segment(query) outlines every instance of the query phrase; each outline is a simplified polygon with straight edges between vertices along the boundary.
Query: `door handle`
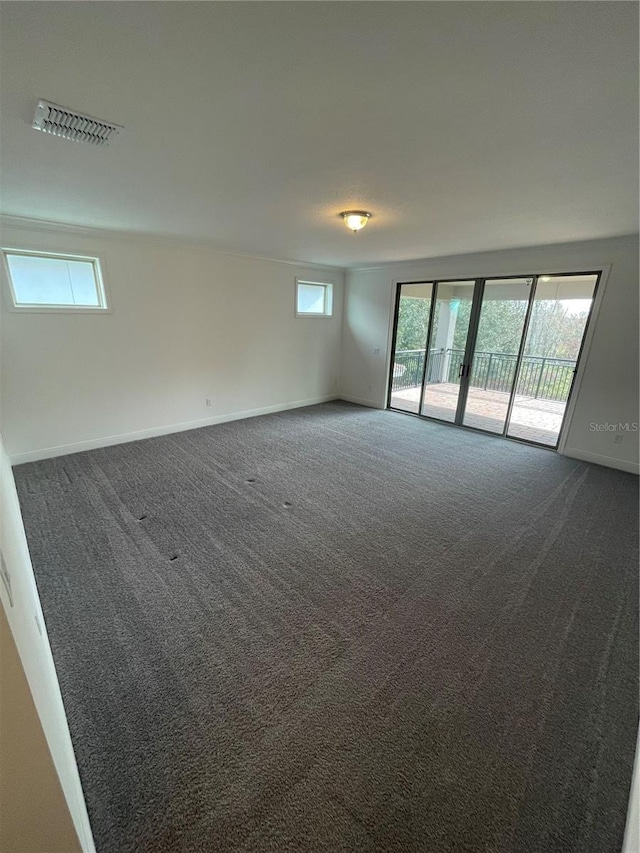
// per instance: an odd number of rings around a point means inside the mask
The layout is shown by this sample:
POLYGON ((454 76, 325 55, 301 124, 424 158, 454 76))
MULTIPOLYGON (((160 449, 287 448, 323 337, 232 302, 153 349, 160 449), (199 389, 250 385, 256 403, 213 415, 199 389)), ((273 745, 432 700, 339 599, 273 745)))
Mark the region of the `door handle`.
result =
POLYGON ((462 362, 459 367, 458 379, 459 378, 461 378, 464 374, 464 370, 465 366, 462 362))

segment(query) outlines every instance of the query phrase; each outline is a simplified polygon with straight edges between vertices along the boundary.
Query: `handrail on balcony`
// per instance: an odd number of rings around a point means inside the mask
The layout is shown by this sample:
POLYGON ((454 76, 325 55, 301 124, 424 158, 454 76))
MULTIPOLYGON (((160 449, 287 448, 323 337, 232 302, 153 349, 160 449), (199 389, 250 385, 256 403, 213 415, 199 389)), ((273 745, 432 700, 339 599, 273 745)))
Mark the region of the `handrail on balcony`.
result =
MULTIPOLYGON (((525 356, 522 360, 517 390, 519 395, 549 400, 564 401, 568 395, 576 364, 576 360, 538 356, 525 356)), ((470 382, 471 386, 495 391, 510 392, 513 382, 517 358, 514 354, 483 351, 477 351, 474 356, 470 382)), ((426 384, 445 383, 459 383, 459 368, 464 356, 464 350, 453 348, 431 348, 426 373, 426 384)), ((424 370, 425 349, 397 350, 394 358, 392 391, 420 386, 424 370)))

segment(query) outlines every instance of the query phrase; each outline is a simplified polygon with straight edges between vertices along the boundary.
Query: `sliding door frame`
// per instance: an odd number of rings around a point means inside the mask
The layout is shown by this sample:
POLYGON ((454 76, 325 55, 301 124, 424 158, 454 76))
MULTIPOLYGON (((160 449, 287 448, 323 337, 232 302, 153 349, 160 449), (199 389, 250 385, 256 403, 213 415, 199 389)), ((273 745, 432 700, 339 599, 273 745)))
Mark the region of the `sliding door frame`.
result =
POLYGON ((436 422, 554 451, 558 450, 569 414, 573 409, 571 404, 582 357, 588 340, 590 346, 590 331, 600 285, 607 269, 598 270, 530 273, 469 278, 459 277, 447 279, 424 279, 395 282, 394 318, 387 393, 387 408, 393 411, 436 422), (596 276, 591 303, 585 324, 561 423, 556 444, 552 445, 508 435, 508 431, 514 404, 538 282, 544 276, 555 278, 578 276, 596 276), (513 279, 531 279, 531 288, 517 357, 504 426, 501 433, 462 423, 466 406, 486 282, 513 279), (475 282, 462 367, 459 397, 453 422, 422 413, 425 393, 425 383, 437 296, 438 285, 462 281, 475 282), (397 338, 400 299, 402 286, 412 284, 430 284, 432 288, 421 388, 417 413, 395 408, 391 403, 393 380, 393 368, 397 338))
POLYGON ((402 411, 391 406, 391 399, 394 374, 394 361, 396 349, 398 325, 399 319, 399 310, 402 284, 411 282, 396 282, 396 291, 394 301, 394 309, 393 330, 391 340, 391 346, 388 376, 386 402, 386 408, 396 411, 402 411))
MULTIPOLYGON (((399 310, 402 288, 405 285, 431 285, 434 289, 437 283, 433 280, 416 280, 414 281, 401 281, 396 282, 396 291, 394 303, 394 315, 392 341, 388 375, 386 407, 391 410, 406 414, 417 414, 415 413, 396 408, 391 405, 391 399, 392 393, 394 360, 396 348, 399 316, 399 310)), ((422 379, 420 401, 418 409, 418 415, 420 411, 422 398, 424 394, 424 385, 428 348, 429 341, 431 337, 431 333, 433 313, 433 296, 434 290, 432 290, 431 301, 427 331, 427 339, 425 343, 425 362, 422 372, 422 379)))
POLYGON ((426 378, 429 360, 429 356, 431 347, 431 342, 433 335, 433 322, 435 315, 435 307, 437 298, 438 282, 434 281, 432 284, 432 291, 429 315, 427 338, 425 344, 425 356, 422 374, 422 381, 418 407, 418 415, 422 412, 426 387, 426 378))
POLYGON ((509 399, 502 436, 507 437, 509 427, 516 394, 525 347, 534 303, 538 280, 539 276, 535 275, 531 279, 529 296, 517 358, 514 373, 514 377, 509 399))
MULTIPOLYGON (((556 278, 576 276, 595 276, 596 278, 591 299, 591 304, 586 320, 566 401, 565 409, 560 426, 556 443, 552 445, 508 435, 513 400, 510 407, 504 437, 510 440, 540 447, 550 450, 557 451, 563 438, 563 434, 568 417, 573 408, 571 405, 573 392, 576 386, 576 379, 581 366, 581 361, 587 339, 590 335, 591 323, 601 282, 604 275, 605 269, 593 271, 550 273, 540 273, 535 275, 536 283, 545 276, 556 278)), ((526 344, 526 336, 535 298, 535 287, 532 292, 522 343, 523 349, 526 344)), ((514 385, 514 400, 519 378, 520 367, 516 374, 516 381, 514 385)))
MULTIPOLYGON (((432 334, 438 284, 458 283, 462 281, 474 282, 474 291, 469 326, 463 359, 463 368, 467 366, 467 356, 469 352, 469 337, 473 323, 476 295, 479 283, 483 283, 485 279, 456 277, 448 279, 423 279, 395 282, 396 290, 394 302, 394 315, 387 388, 386 407, 391 410, 405 414, 416 415, 441 423, 457 425, 458 405, 456 409, 456 421, 453 422, 431 416, 421 414, 425 391, 425 380, 432 334), (429 314, 427 337, 425 344, 425 361, 423 366, 421 391, 417 413, 393 407, 391 403, 393 380, 393 362, 396 349, 400 299, 402 287, 406 285, 418 285, 432 285, 431 304, 429 314)), ((468 371, 464 369, 465 376, 468 371)))
POLYGON ((460 377, 460 389, 456 411, 453 424, 457 426, 463 426, 462 421, 467 401, 470 384, 470 378, 482 304, 486 279, 475 279, 467 338, 463 355, 462 371, 460 377))

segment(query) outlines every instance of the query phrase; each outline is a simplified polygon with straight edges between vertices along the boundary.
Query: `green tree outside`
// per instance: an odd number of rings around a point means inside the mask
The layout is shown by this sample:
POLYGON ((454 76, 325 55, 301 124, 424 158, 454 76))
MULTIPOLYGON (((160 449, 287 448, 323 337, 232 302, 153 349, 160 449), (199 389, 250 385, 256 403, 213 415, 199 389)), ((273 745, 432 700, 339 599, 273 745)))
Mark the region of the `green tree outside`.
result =
MULTIPOLYGON (((565 302, 553 300, 537 300, 533 306, 525 353, 529 356, 575 360, 578 355, 588 315, 588 310, 571 311, 565 302)), ((497 300, 484 303, 480 320, 476 349, 480 352, 517 354, 520 344, 528 302, 521 300, 497 300)), ((396 341, 396 351, 425 348, 431 299, 401 296, 396 341)), ((471 309, 471 300, 462 300, 459 305, 452 349, 465 349, 471 309)))

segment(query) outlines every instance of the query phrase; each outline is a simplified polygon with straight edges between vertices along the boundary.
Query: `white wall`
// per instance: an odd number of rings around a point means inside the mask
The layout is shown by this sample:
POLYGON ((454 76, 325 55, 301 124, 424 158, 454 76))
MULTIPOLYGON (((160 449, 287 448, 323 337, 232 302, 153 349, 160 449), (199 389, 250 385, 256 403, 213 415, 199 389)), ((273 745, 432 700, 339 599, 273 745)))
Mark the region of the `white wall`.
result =
MULTIPOLYGON (((94 853, 95 849, 61 696, 39 600, 24 531, 10 463, 0 439, 0 548, 10 580, 11 595, 4 582, 0 579, 0 596, 42 726, 44 733, 83 852, 94 853)), ((29 818, 29 808, 38 808, 39 786, 42 780, 35 778, 32 782, 32 802, 24 804, 25 819, 29 818)), ((52 825, 52 850, 56 826, 52 825)))
POLYGON ((4 312, 2 346, 3 433, 7 452, 14 463, 219 421, 231 417, 318 402, 338 396, 344 273, 337 269, 308 267, 214 252, 206 249, 84 230, 5 225, 2 230, 2 246, 101 256, 106 275, 111 313, 99 315, 4 312), (334 317, 326 319, 294 318, 295 276, 334 283, 334 317))
POLYGON ((614 445, 612 432, 593 432, 591 423, 638 423, 638 239, 636 235, 612 239, 408 262, 352 271, 347 274, 342 359, 341 394, 347 399, 374 407, 385 407, 393 318, 395 282, 443 278, 457 279, 538 273, 590 271, 611 267, 599 291, 575 390, 561 449, 568 455, 627 470, 638 472, 638 433, 622 433, 622 443, 614 445))

